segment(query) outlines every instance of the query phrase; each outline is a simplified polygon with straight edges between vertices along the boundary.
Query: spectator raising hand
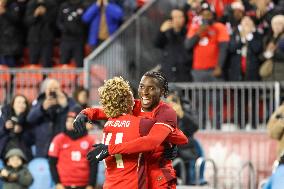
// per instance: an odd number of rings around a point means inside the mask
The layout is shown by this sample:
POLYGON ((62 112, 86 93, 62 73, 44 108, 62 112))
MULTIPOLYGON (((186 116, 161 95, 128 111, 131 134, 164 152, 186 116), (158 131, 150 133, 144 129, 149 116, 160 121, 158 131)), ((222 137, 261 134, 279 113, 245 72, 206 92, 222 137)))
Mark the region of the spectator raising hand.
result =
POLYGON ((162 32, 165 32, 170 29, 172 28, 172 20, 167 20, 165 21, 164 21, 160 28, 161 33, 162 32))

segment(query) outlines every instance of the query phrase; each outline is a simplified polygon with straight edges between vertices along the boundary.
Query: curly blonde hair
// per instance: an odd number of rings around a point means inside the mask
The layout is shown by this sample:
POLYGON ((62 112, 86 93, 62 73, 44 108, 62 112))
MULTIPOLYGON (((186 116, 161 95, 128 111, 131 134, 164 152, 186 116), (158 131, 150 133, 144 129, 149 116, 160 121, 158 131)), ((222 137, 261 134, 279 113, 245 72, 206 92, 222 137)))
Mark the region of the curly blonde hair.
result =
POLYGON ((129 83, 126 81, 121 77, 115 77, 113 78, 108 80, 104 82, 104 85, 98 89, 100 98, 100 103, 103 107, 104 111, 107 116, 107 117, 111 117, 111 118, 120 116, 124 113, 130 113, 134 105, 133 96, 129 83))

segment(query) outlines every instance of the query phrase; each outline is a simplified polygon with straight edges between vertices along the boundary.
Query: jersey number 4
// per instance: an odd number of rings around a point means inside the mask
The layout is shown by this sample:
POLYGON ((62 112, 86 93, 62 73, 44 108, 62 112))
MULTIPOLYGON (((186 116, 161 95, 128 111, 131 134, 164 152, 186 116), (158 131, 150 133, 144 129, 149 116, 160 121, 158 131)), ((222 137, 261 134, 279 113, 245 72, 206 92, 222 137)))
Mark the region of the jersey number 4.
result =
MULTIPOLYGON (((117 168, 124 168, 124 166, 122 156, 121 154, 115 154, 116 164, 117 164, 117 168)), ((122 143, 123 133, 116 133, 115 138, 115 144, 117 144, 122 143)), ((109 145, 110 141, 112 137, 112 133, 107 133, 107 135, 105 139, 106 140, 103 140, 105 145, 109 145)))

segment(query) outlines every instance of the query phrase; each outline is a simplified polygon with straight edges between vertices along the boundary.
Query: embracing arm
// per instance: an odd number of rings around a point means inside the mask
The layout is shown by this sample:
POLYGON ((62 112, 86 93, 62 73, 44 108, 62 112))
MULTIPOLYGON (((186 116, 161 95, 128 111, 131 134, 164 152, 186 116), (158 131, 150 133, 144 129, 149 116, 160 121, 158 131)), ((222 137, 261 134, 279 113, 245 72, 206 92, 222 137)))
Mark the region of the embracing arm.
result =
POLYGON ((123 154, 127 153, 128 154, 136 153, 154 150, 154 149, 162 143, 171 132, 169 128, 159 124, 155 124, 147 136, 141 137, 131 141, 123 143, 111 145, 108 146, 108 150, 110 155, 122 153, 123 154))
POLYGON ((83 110, 80 112, 87 116, 88 119, 92 121, 97 120, 107 120, 107 117, 102 108, 87 108, 83 110))
POLYGON ((186 135, 179 129, 176 129, 175 131, 170 134, 168 138, 168 142, 170 142, 170 143, 179 145, 186 144, 188 143, 188 139, 186 135))

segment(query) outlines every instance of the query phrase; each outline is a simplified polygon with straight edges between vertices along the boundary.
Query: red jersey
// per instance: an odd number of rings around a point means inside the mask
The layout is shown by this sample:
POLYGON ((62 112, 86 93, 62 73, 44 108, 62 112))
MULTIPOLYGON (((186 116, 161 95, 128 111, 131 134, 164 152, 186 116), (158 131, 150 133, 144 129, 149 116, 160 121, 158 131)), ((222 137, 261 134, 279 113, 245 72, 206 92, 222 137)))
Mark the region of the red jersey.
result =
MULTIPOLYGON (((117 154, 110 156, 105 159, 106 167, 106 179, 104 185, 104 189, 122 189, 120 188, 129 189, 148 189, 146 181, 147 176, 146 173, 143 160, 141 160, 141 154, 136 153, 132 154, 117 154)), ((142 136, 146 132, 147 134, 154 124, 153 120, 136 117, 132 115, 126 114, 128 115, 123 115, 117 118, 109 118, 104 127, 103 134, 103 143, 107 145, 118 144, 126 142, 131 141, 142 136)))
POLYGON ((93 136, 89 135, 84 136, 73 141, 69 136, 64 133, 60 133, 54 137, 50 145, 48 155, 52 157, 58 158, 57 168, 59 176, 60 182, 65 186, 73 186, 71 185, 80 186, 84 186, 88 185, 89 181, 90 168, 89 163, 86 157, 88 152, 90 151, 95 140, 93 136))
MULTIPOLYGON (((220 42, 228 42, 229 40, 229 34, 227 30, 226 26, 221 23, 215 23, 210 26, 209 26, 208 30, 201 34, 199 42, 195 45, 193 52, 193 69, 197 70, 201 70, 214 69, 218 63, 219 50, 218 46, 220 42)), ((199 24, 192 24, 189 29, 187 35, 190 38, 194 36, 198 30, 200 26, 199 24)))
MULTIPOLYGON (((152 152, 145 153, 145 159, 147 159, 147 173, 149 181, 149 189, 154 189, 163 188, 163 186, 168 189, 167 183, 171 183, 176 180, 176 176, 175 171, 172 165, 172 160, 164 160, 163 155, 164 147, 169 144, 171 137, 178 135, 177 122, 177 116, 175 111, 167 104, 161 101, 160 101, 159 105, 150 112, 144 112, 140 111, 140 113, 137 112, 139 116, 144 116, 150 118, 154 118, 164 123, 168 123, 172 127, 172 131, 164 142, 152 152)), ((141 108, 141 104, 137 103, 137 108, 141 108)))

